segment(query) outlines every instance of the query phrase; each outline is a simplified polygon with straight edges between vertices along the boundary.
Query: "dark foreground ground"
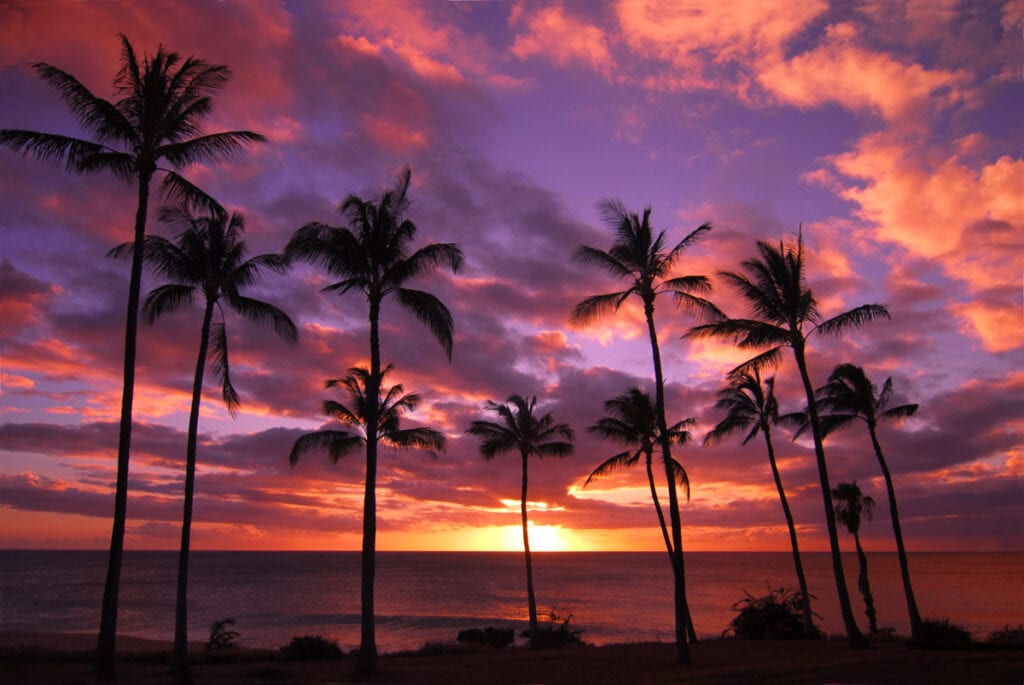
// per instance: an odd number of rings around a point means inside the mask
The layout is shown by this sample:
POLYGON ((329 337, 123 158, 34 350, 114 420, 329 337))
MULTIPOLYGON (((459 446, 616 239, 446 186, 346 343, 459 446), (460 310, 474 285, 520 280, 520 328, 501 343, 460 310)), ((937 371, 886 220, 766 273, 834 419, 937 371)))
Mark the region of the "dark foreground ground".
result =
MULTIPOLYGON (((692 664, 676 664, 674 645, 661 643, 614 645, 600 647, 580 646, 548 651, 522 649, 461 651, 452 646, 448 653, 429 655, 385 655, 380 658, 380 674, 367 682, 454 685, 478 683, 492 685, 561 684, 766 683, 862 684, 877 683, 1024 684, 1024 651, 911 649, 901 640, 881 641, 868 650, 851 650, 843 641, 792 642, 713 640, 691 645, 692 664)), ((35 685, 91 683, 91 636, 0 632, 0 683, 35 685)), ((215 662, 199 649, 194 668, 197 684, 295 685, 352 682, 353 657, 324 662, 293 662, 281 660, 276 653, 242 650, 230 656, 231 662, 215 662)), ((169 644, 119 637, 119 683, 150 685, 169 683, 169 644)))

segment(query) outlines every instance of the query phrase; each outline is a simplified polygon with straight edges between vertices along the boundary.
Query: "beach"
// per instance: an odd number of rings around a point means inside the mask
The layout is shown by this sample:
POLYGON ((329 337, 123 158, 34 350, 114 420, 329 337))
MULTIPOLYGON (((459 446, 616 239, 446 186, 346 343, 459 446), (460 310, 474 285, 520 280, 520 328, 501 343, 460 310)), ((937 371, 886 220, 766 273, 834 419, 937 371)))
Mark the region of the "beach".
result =
MULTIPOLYGON (((900 639, 876 640, 870 649, 853 650, 843 641, 744 641, 719 639, 691 644, 691 664, 675 664, 675 648, 669 642, 570 647, 558 650, 448 648, 436 653, 382 655, 379 674, 366 682, 431 684, 486 683, 495 685, 537 683, 640 683, 935 683, 1020 684, 1024 678, 1024 651, 975 649, 911 649, 900 639)), ((91 653, 95 640, 94 635, 11 631, 0 632, 0 682, 41 685, 91 682, 91 653)), ((241 683, 323 684, 352 681, 353 658, 330 661, 282 661, 274 651, 248 650, 211 656, 198 647, 194 650, 196 683, 241 683)), ((120 682, 147 684, 169 683, 170 643, 120 636, 118 667, 120 682)))

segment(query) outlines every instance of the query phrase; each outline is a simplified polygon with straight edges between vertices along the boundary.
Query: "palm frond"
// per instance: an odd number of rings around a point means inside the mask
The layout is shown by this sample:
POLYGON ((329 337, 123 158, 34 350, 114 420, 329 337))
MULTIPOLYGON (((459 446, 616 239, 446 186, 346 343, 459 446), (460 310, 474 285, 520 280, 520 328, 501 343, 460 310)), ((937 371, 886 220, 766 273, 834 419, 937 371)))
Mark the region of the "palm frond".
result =
POLYGON ((609 475, 619 468, 631 467, 637 463, 642 453, 640 450, 622 452, 607 459, 595 468, 588 476, 582 487, 585 488, 595 479, 609 475))
POLYGON ((210 355, 212 362, 212 367, 216 377, 221 381, 222 391, 222 398, 231 416, 235 416, 240 405, 240 400, 237 392, 231 383, 230 372, 229 352, 226 328, 223 322, 217 322, 211 327, 210 355))
POLYGON ((585 245, 581 245, 574 254, 573 259, 589 266, 594 266, 607 272, 612 276, 623 279, 632 279, 635 275, 634 269, 629 264, 622 261, 607 252, 585 245))
POLYGON ((180 310, 192 304, 197 293, 195 288, 189 285, 177 284, 165 284, 154 289, 146 296, 143 306, 143 313, 148 323, 152 324, 160 317, 180 310))
POLYGON ((857 328, 867 322, 880 318, 889 319, 890 317, 888 306, 877 304, 865 304, 831 318, 818 324, 814 330, 824 335, 839 335, 851 328, 857 328))
POLYGON ((160 189, 161 197, 165 203, 187 211, 189 215, 196 214, 205 214, 217 217, 227 217, 227 211, 222 205, 206 192, 176 172, 167 171, 161 184, 160 189))
POLYGON ((158 150, 158 154, 176 167, 182 167, 193 163, 218 159, 238 154, 248 145, 267 142, 267 138, 260 134, 249 131, 232 131, 215 133, 163 145, 158 150))
POLYGON ((613 311, 616 311, 634 290, 630 289, 625 291, 591 296, 584 299, 576 305, 570 317, 570 324, 582 326, 613 311))
POLYGON ((914 403, 897 406, 883 412, 881 416, 886 418, 890 418, 899 421, 914 415, 919 408, 919 404, 914 403))
POLYGON ((429 293, 423 291, 401 288, 397 290, 396 297, 401 306, 413 314, 428 328, 435 338, 444 349, 449 359, 451 359, 453 343, 453 320, 449 311, 439 298, 429 293))
POLYGON ((297 342, 298 338, 298 329, 290 318, 284 311, 273 305, 262 301, 235 294, 230 297, 229 301, 232 308, 250 320, 260 324, 268 323, 272 324, 276 334, 285 340, 292 343, 297 342))
POLYGON ((293 468, 301 456, 314 451, 327 450, 331 462, 335 463, 341 458, 356 451, 364 445, 365 441, 363 437, 348 431, 330 430, 322 430, 304 435, 297 439, 292 448, 289 455, 289 463, 293 468))

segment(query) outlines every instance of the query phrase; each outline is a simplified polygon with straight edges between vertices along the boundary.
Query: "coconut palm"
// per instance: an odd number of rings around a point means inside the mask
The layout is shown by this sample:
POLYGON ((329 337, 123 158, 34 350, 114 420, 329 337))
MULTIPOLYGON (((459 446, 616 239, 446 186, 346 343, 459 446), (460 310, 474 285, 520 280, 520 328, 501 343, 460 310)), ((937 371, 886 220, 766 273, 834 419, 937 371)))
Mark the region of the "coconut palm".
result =
POLYGON ((498 421, 475 420, 465 433, 483 438, 478 450, 487 461, 502 453, 517 450, 522 459, 521 504, 521 518, 526 566, 528 610, 531 636, 536 635, 539 629, 533 580, 531 555, 529 543, 527 510, 528 480, 528 457, 564 457, 573 454, 572 442, 574 435, 572 428, 566 423, 555 423, 551 413, 547 413, 539 417, 535 415, 537 399, 533 396, 528 400, 518 395, 511 395, 504 404, 488 401, 483 408, 497 416, 498 421))
MULTIPOLYGON (((657 491, 653 468, 653 455, 655 448, 660 442, 656 409, 650 396, 635 386, 625 393, 605 402, 604 406, 607 414, 586 430, 607 440, 630 448, 607 459, 594 469, 583 484, 586 488, 594 479, 607 476, 619 468, 635 466, 643 455, 649 487, 667 551, 672 556, 672 543, 657 491)), ((695 426, 696 419, 688 418, 669 427, 670 441, 674 444, 685 444, 691 437, 689 429, 695 426)), ((685 470, 678 461, 673 460, 673 466, 678 484, 684 488, 688 501, 690 494, 689 480, 685 470)))
POLYGON ((778 404, 774 394, 774 378, 768 378, 762 383, 759 371, 753 369, 730 377, 728 386, 719 391, 715 408, 727 414, 705 437, 704 445, 714 444, 737 431, 748 431, 741 444, 746 445, 760 433, 764 438, 775 485, 779 496, 789 533, 795 568, 802 600, 804 637, 809 639, 816 636, 810 602, 810 597, 800 555, 794 520, 783 485, 777 463, 771 435, 772 426, 779 421, 778 404))
MULTIPOLYGON (((281 255, 265 254, 245 260, 244 221, 241 214, 218 211, 210 215, 194 216, 186 205, 164 207, 160 217, 161 222, 180 229, 175 242, 151 234, 144 240, 144 261, 157 275, 171 281, 149 292, 142 310, 150 324, 160 317, 190 306, 198 298, 205 300, 188 425, 183 517, 179 558, 174 642, 172 668, 176 682, 193 682, 188 657, 187 620, 187 592, 191 527, 197 454, 197 437, 204 373, 208 362, 220 380, 222 398, 233 416, 239 405, 239 397, 231 382, 225 313, 225 307, 257 323, 271 324, 278 335, 291 342, 297 342, 298 332, 290 317, 277 307, 241 294, 265 271, 284 272, 287 263, 281 255)), ((134 244, 126 243, 113 250, 114 256, 131 254, 134 244)))
POLYGON ((667 246, 665 231, 655 232, 650 220, 651 208, 645 208, 642 216, 628 211, 620 201, 606 200, 599 205, 605 223, 614 233, 615 241, 608 251, 584 245, 578 248, 575 258, 583 263, 599 268, 628 283, 628 287, 620 291, 591 296, 577 303, 570 320, 577 325, 587 324, 606 314, 617 311, 632 295, 642 302, 651 347, 655 386, 655 404, 662 456, 668 484, 669 510, 672 538, 671 554, 674 582, 677 658, 682 664, 690 660, 687 638, 687 628, 691 640, 695 638, 690 620, 685 587, 685 574, 678 497, 672 465, 671 444, 666 416, 664 378, 654 316, 656 298, 663 294, 671 295, 679 307, 696 314, 716 318, 722 315, 715 306, 700 296, 710 291, 710 281, 704 276, 670 276, 673 268, 684 250, 694 244, 711 229, 710 223, 701 225, 672 247, 667 246))
POLYGON ((914 597, 900 523, 893 481, 877 435, 878 420, 889 419, 899 421, 913 415, 918 410, 919 404, 905 404, 886 409, 893 392, 892 377, 886 379, 880 392, 875 384, 870 381, 861 367, 848 363, 838 365, 833 371, 826 384, 817 390, 817 404, 821 414, 823 436, 850 425, 858 419, 865 422, 885 481, 911 629, 911 637, 918 638, 921 628, 921 620, 914 597))
MULTIPOLYGON (((344 294, 350 291, 361 292, 367 299, 369 314, 370 364, 367 393, 371 397, 378 395, 381 376, 379 320, 382 303, 389 296, 424 323, 451 359, 453 339, 451 314, 441 300, 427 292, 407 287, 410 280, 440 268, 447 268, 454 272, 461 268, 463 257, 460 246, 450 243, 431 243, 414 251, 410 248, 418 227, 404 215, 409 205, 407 194, 412 172, 406 166, 399 175, 394 186, 373 200, 365 200, 353 194, 346 197, 338 209, 349 225, 336 227, 317 222, 307 224, 296 231, 284 251, 288 258, 303 260, 324 268, 329 276, 341 279, 324 288, 324 292, 344 294)), ((375 672, 377 660, 373 597, 375 573, 377 428, 376 405, 370 402, 367 406, 365 443, 367 459, 363 522, 361 601, 361 641, 356 670, 360 675, 375 672)))
POLYGON ((38 76, 55 88, 92 140, 27 130, 0 129, 0 144, 76 174, 107 172, 137 186, 137 201, 126 322, 123 381, 113 525, 97 649, 95 672, 102 680, 116 677, 114 661, 119 584, 125 527, 138 316, 141 286, 143 246, 152 178, 158 171, 166 173, 163 188, 170 197, 206 201, 204 194, 176 173, 159 166, 163 160, 177 169, 195 162, 215 160, 240 151, 247 144, 266 141, 264 137, 249 130, 202 134, 201 121, 213 110, 214 96, 230 79, 230 69, 192 57, 184 58, 159 46, 157 53, 139 60, 128 38, 121 34, 121 66, 113 81, 117 99, 112 102, 98 97, 66 71, 42 62, 32 65, 38 76))
POLYGON ((864 496, 856 481, 852 482, 841 482, 831 492, 838 521, 853 535, 859 563, 858 588, 861 592, 865 603, 865 610, 869 623, 869 631, 873 634, 878 632, 875 608, 869 582, 867 558, 860 542, 859 533, 862 517, 871 520, 875 502, 870 496, 864 496))
POLYGON ((806 284, 802 233, 794 244, 774 246, 764 240, 757 243, 760 257, 743 261, 744 274, 725 271, 718 274, 742 294, 755 318, 730 318, 697 326, 687 332, 686 337, 730 340, 742 349, 767 349, 733 370, 731 375, 781 364, 785 348, 790 348, 798 369, 809 407, 808 418, 812 431, 816 460, 823 500, 834 575, 841 612, 849 642, 854 646, 863 647, 868 643, 859 630, 853 616, 843 570, 835 517, 830 498, 830 486, 823 445, 823 438, 806 359, 808 340, 813 334, 838 336, 847 330, 877 318, 889 318, 888 307, 877 304, 862 305, 828 319, 823 319, 813 292, 806 284))

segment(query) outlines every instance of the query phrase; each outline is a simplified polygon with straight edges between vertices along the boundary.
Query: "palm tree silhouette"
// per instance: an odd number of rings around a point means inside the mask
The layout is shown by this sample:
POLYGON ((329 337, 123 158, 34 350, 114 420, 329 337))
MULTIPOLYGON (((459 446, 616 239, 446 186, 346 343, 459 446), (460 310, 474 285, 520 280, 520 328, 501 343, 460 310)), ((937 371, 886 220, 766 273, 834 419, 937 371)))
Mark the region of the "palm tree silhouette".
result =
POLYGON ((209 207, 209 197, 178 174, 158 165, 164 160, 175 168, 232 155, 249 143, 265 142, 265 137, 247 130, 202 134, 201 122, 213 109, 214 97, 231 77, 229 68, 192 57, 184 58, 160 46, 155 56, 144 56, 141 64, 128 38, 121 34, 121 66, 114 79, 115 102, 99 98, 69 73, 43 62, 32 65, 38 76, 55 88, 85 130, 92 134, 93 140, 27 130, 0 129, 0 144, 76 174, 106 172, 137 185, 137 203, 126 322, 123 380, 113 526, 94 670, 100 680, 113 680, 116 676, 114 661, 119 585, 125 528, 138 317, 144 240, 151 180, 158 171, 166 172, 162 189, 170 200, 187 200, 209 207))
POLYGON ((875 384, 870 381, 861 367, 849 363, 839 365, 834 369, 826 384, 817 390, 817 403, 821 414, 823 437, 835 431, 848 426, 858 419, 863 420, 867 426, 874 450, 884 477, 910 622, 912 639, 920 636, 921 620, 914 597, 900 523, 893 481, 877 436, 877 424, 880 419, 902 420, 916 413, 919 404, 906 404, 886 409, 892 395, 892 377, 886 379, 880 392, 875 384))
POLYGON ((478 451, 488 461, 501 453, 518 450, 522 460, 521 503, 521 517, 526 567, 528 608, 531 639, 539 630, 532 570, 532 561, 529 543, 527 511, 528 477, 528 460, 530 456, 543 457, 564 457, 573 454, 573 430, 567 423, 555 423, 551 413, 538 417, 535 413, 537 398, 533 396, 528 400, 518 395, 511 395, 505 403, 487 402, 484 408, 499 417, 497 422, 479 420, 473 421, 465 433, 483 438, 478 451))
MULTIPOLYGON (((191 526, 197 451, 198 424, 205 367, 209 361, 221 382, 223 400, 233 416, 239 405, 239 398, 231 381, 224 305, 254 322, 271 324, 278 335, 291 342, 298 341, 298 332, 288 315, 274 305, 242 295, 242 291, 255 283, 261 272, 268 270, 283 274, 288 264, 281 255, 265 254, 245 260, 244 221, 240 214, 227 215, 223 210, 207 216, 194 216, 185 205, 163 208, 160 221, 181 229, 175 242, 151 234, 144 241, 144 262, 160 276, 172 282, 155 288, 146 298, 142 309, 150 324, 160 317, 190 306, 198 296, 205 300, 188 425, 183 517, 179 561, 172 668, 176 682, 191 683, 193 679, 188 659, 187 616, 187 593, 191 526), (220 320, 213 323, 218 311, 220 320)), ((129 255, 133 249, 133 243, 124 243, 112 252, 116 256, 129 255)))
POLYGON ((611 248, 607 251, 584 245, 579 247, 575 256, 577 260, 601 269, 630 284, 625 290, 588 297, 577 304, 571 316, 573 324, 582 325, 615 311, 632 295, 640 299, 643 305, 652 354, 656 395, 655 402, 662 455, 668 484, 669 509, 672 538, 671 554, 674 582, 677 658, 680 663, 690 662, 687 638, 695 640, 686 597, 685 576, 678 497, 675 485, 664 395, 664 377, 654 317, 656 297, 661 294, 672 294, 677 305, 693 313, 716 318, 723 316, 715 306, 698 295, 710 291, 710 281, 704 276, 668 277, 675 263, 686 248, 694 244, 712 227, 704 223, 671 248, 666 246, 665 230, 655 233, 650 221, 651 208, 645 208, 642 216, 628 212, 620 201, 606 199, 599 207, 606 224, 614 233, 615 239, 611 248))
MULTIPOLYGON (((585 488, 595 479, 609 475, 618 468, 635 466, 643 455, 650 492, 668 554, 672 557, 672 543, 664 515, 659 501, 653 469, 653 455, 656 445, 660 444, 656 409, 650 396, 634 386, 625 393, 605 402, 606 416, 601 418, 586 430, 611 442, 631 448, 608 458, 593 470, 584 483, 585 488)), ((684 445, 691 437, 689 429, 696 425, 696 419, 688 418, 669 427, 670 441, 674 444, 684 445)), ((673 469, 679 484, 684 488, 688 501, 690 496, 689 480, 685 470, 679 462, 673 459, 673 469)))
MULTIPOLYGON (((295 231, 284 252, 289 259, 300 259, 322 267, 332 276, 342 279, 326 287, 322 291, 344 294, 350 291, 362 292, 368 301, 371 363, 367 379, 367 396, 374 397, 379 394, 381 375, 379 319, 383 299, 390 296, 424 323, 451 359, 453 339, 451 313, 435 295, 406 287, 407 282, 443 266, 457 273, 463 262, 462 248, 452 243, 432 243, 411 252, 411 244, 417 230, 415 224, 404 216, 409 203, 407 193, 411 177, 411 170, 406 166, 400 173, 393 188, 384 192, 375 200, 365 200, 353 194, 346 197, 338 209, 349 225, 338 228, 314 221, 295 231)), ((376 519, 376 482, 378 427, 375 402, 367 405, 365 442, 367 459, 363 522, 361 601, 361 643, 356 668, 358 675, 376 672, 377 652, 375 637, 374 598, 376 519)))
POLYGON ((877 318, 889 318, 888 307, 877 304, 862 305, 826 320, 821 316, 816 299, 806 282, 802 234, 798 234, 795 245, 780 244, 777 248, 764 240, 756 243, 761 257, 743 261, 744 275, 726 271, 718 273, 742 295, 756 318, 742 319, 731 318, 693 327, 684 337, 723 339, 732 341, 742 349, 769 348, 731 371, 732 375, 781 363, 784 349, 791 348, 805 391, 825 512, 833 568, 841 612, 849 643, 856 647, 867 646, 867 641, 857 627, 852 611, 841 559, 835 516, 830 499, 830 487, 820 422, 806 360, 807 339, 813 334, 836 335, 877 318))
POLYGON ((861 592, 865 603, 865 610, 869 623, 869 631, 873 634, 878 632, 876 614, 868 576, 867 558, 860 542, 859 533, 862 517, 871 520, 875 502, 870 496, 864 496, 856 481, 852 482, 841 482, 831 492, 837 519, 853 535, 859 563, 858 588, 861 592))
POLYGON ((800 555, 794 519, 787 499, 776 460, 771 434, 771 427, 780 420, 778 406, 774 393, 774 378, 769 378, 762 383, 759 371, 755 369, 730 376, 728 386, 719 391, 715 409, 726 412, 726 416, 704 437, 704 445, 718 443, 727 436, 739 431, 748 431, 741 444, 746 445, 761 432, 765 441, 772 473, 788 527, 794 563, 802 600, 804 637, 809 639, 816 636, 810 602, 810 597, 800 555))

